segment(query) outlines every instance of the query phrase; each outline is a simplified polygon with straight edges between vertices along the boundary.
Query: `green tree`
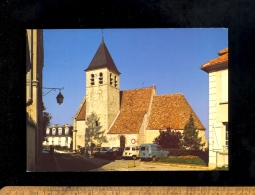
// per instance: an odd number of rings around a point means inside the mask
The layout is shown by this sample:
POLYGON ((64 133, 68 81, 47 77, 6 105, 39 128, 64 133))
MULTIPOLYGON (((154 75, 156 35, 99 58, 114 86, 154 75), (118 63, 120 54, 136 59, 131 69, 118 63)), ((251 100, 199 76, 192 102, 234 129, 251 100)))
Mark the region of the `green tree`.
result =
POLYGON ((94 141, 95 142, 97 142, 97 144, 102 144, 103 142, 107 142, 106 136, 104 135, 104 131, 100 131, 102 127, 103 126, 100 126, 99 118, 93 111, 90 116, 87 119, 86 124, 87 126, 85 136, 85 145, 87 148, 90 144, 91 147, 95 145, 94 141))
POLYGON ((51 125, 51 121, 52 117, 51 114, 45 111, 46 109, 46 108, 43 104, 43 118, 42 116, 43 120, 42 121, 43 125, 43 129, 44 135, 45 137, 46 129, 46 128, 50 126, 51 125))
POLYGON ((174 131, 169 129, 165 130, 167 131, 163 131, 161 130, 159 131, 160 135, 154 139, 153 143, 156 143, 160 145, 164 148, 180 148, 180 143, 182 138, 182 134, 179 132, 174 131))
POLYGON ((194 150, 198 150, 205 145, 205 143, 201 143, 202 137, 198 137, 198 131, 196 125, 195 127, 194 119, 191 113, 190 116, 190 117, 184 128, 183 135, 183 139, 181 143, 182 147, 188 149, 194 150))

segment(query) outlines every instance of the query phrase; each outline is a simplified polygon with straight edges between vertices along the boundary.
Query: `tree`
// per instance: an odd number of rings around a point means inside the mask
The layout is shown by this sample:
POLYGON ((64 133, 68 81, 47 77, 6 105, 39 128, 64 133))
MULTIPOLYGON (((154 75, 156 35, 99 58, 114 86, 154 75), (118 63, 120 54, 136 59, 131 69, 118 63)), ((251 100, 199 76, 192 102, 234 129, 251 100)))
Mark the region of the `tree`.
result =
POLYGON ((188 121, 185 125, 183 133, 183 139, 181 143, 182 147, 194 150, 198 150, 205 145, 205 143, 201 143, 202 137, 198 137, 198 131, 196 125, 195 127, 194 119, 192 115, 191 113, 188 121))
POLYGON ((85 146, 88 147, 90 143, 90 145, 91 147, 95 145, 95 140, 98 144, 102 144, 103 142, 107 142, 106 136, 104 135, 104 131, 100 131, 102 127, 103 126, 100 126, 99 118, 93 111, 90 116, 87 119, 86 124, 87 126, 85 136, 85 146))
POLYGON ((165 130, 167 131, 163 131, 161 130, 159 131, 160 135, 159 136, 155 138, 153 142, 158 144, 165 148, 180 148, 180 144, 182 137, 181 133, 179 132, 174 131, 169 129, 165 130))
POLYGON ((52 118, 51 114, 47 112, 45 112, 46 108, 43 104, 43 123, 42 121, 43 125, 43 127, 44 137, 45 135, 46 128, 50 126, 51 124, 51 122, 50 122, 52 118))

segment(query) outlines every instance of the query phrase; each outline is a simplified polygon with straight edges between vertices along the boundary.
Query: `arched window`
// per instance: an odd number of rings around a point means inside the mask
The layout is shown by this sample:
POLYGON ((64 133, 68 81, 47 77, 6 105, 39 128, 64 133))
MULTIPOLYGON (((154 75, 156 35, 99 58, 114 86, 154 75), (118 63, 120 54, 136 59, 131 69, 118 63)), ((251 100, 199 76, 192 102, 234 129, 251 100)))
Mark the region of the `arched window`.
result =
POLYGON ((116 88, 118 84, 117 77, 118 76, 115 76, 115 86, 116 88))
POLYGON ((99 77, 99 84, 103 84, 103 74, 104 73, 100 72, 99 77))
POLYGON ((113 83, 112 73, 110 73, 110 85, 114 84, 113 83))
POLYGON ((93 74, 91 74, 91 80, 90 78, 91 82, 91 85, 94 85, 94 79, 95 75, 93 74))

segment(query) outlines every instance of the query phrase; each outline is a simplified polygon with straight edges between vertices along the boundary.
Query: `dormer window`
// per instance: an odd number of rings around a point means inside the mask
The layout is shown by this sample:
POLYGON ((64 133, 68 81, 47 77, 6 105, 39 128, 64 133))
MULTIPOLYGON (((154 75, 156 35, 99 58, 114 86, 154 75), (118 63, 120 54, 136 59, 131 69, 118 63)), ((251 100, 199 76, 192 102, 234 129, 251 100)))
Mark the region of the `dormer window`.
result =
POLYGON ((52 135, 55 135, 56 133, 56 128, 52 128, 52 135))
POLYGON ((104 73, 100 72, 99 77, 99 84, 103 84, 103 74, 104 73))
POLYGON ((95 75, 93 74, 91 74, 91 80, 90 78, 91 82, 91 85, 95 85, 94 84, 95 75))
POLYGON ((67 126, 65 129, 65 135, 68 135, 69 133, 69 128, 67 126))
POLYGON ((58 135, 62 135, 62 128, 58 128, 58 135))
POLYGON ((49 135, 50 133, 50 128, 47 128, 46 131, 46 135, 49 135))

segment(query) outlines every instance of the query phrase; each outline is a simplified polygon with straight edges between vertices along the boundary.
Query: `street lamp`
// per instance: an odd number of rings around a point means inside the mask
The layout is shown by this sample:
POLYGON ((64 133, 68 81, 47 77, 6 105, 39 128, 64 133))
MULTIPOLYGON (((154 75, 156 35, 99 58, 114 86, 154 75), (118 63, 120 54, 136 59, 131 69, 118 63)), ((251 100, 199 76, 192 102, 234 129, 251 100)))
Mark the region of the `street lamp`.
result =
POLYGON ((73 130, 71 131, 75 132, 75 154, 76 152, 76 136, 77 130, 73 130))
POLYGON ((61 94, 61 90, 63 90, 64 88, 65 87, 61 88, 44 88, 43 86, 43 89, 50 89, 50 91, 49 91, 45 94, 43 94, 43 96, 47 95, 49 93, 53 90, 56 91, 54 90, 59 89, 60 91, 56 98, 58 104, 61 105, 59 104, 63 103, 64 96, 61 94))

